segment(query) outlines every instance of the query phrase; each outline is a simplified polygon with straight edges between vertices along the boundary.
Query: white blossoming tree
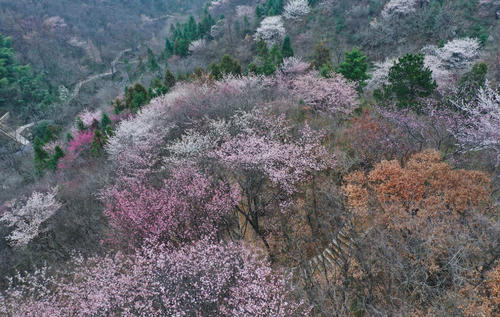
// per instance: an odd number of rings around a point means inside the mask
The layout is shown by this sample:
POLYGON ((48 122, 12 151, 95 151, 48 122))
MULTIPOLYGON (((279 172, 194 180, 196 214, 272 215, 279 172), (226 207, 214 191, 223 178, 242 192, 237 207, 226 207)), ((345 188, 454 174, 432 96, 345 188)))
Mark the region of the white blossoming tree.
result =
POLYGON ((396 60, 395 57, 391 59, 387 59, 382 62, 378 62, 374 63, 374 68, 370 75, 370 79, 367 83, 367 90, 371 91, 379 87, 383 84, 387 82, 390 68, 393 66, 396 60))
POLYGON ((391 0, 386 3, 386 4, 381 14, 384 19, 387 19, 393 16, 398 16, 407 15, 410 13, 414 12, 416 9, 417 0, 391 0))
POLYGON ((496 166, 500 165, 500 95, 487 82, 484 87, 480 89, 476 100, 472 102, 468 102, 464 101, 455 103, 455 106, 465 114, 465 119, 463 124, 458 125, 458 129, 453 131, 460 145, 464 150, 469 151, 490 150, 496 152, 496 166))
POLYGON ((439 48, 433 45, 427 46, 422 49, 422 52, 426 54, 424 62, 433 72, 433 77, 436 81, 441 89, 446 89, 454 86, 454 79, 456 75, 468 71, 474 62, 478 60, 480 53, 480 44, 477 39, 469 38, 462 39, 457 39, 447 42, 443 47, 439 48))
POLYGON ((254 36, 255 40, 258 41, 261 39, 265 41, 268 45, 272 45, 272 44, 281 42, 285 35, 286 31, 283 24, 283 20, 281 16, 272 16, 264 18, 261 23, 254 36))
POLYGON ((428 46, 423 49, 427 56, 434 56, 439 63, 438 67, 449 69, 461 69, 470 65, 479 57, 480 49, 480 44, 477 39, 471 38, 465 38, 461 39, 457 39, 447 42, 443 47, 439 48, 435 46, 428 46))
POLYGON ((244 5, 240 5, 236 7, 236 16, 239 18, 244 18, 245 16, 248 18, 253 18, 254 14, 255 14, 255 10, 252 6, 244 5))
POLYGON ((310 12, 310 8, 308 2, 308 0, 289 0, 287 4, 285 5, 283 14, 286 19, 296 20, 306 15, 310 12))
POLYGON ((0 219, 0 222, 6 223, 7 226, 14 229, 7 238, 7 239, 12 247, 24 247, 34 238, 39 234, 41 225, 52 216, 61 208, 62 204, 56 200, 57 187, 51 191, 46 193, 35 192, 23 203, 12 202, 0 219))
POLYGON ((284 75, 297 75, 306 73, 307 70, 311 67, 310 63, 304 61, 299 57, 289 57, 284 59, 280 69, 280 73, 284 75))
POLYGON ((206 40, 204 39, 199 39, 190 43, 189 48, 189 52, 194 53, 199 52, 205 49, 206 45, 206 40))

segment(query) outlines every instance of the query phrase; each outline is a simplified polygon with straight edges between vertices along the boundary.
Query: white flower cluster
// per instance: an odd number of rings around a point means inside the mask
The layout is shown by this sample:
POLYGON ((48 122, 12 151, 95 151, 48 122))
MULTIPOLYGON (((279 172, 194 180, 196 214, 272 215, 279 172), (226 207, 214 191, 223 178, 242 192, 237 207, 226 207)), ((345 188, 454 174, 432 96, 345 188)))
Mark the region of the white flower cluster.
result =
POLYGON ((224 121, 214 121, 209 122, 205 132, 206 133, 201 133, 195 129, 188 130, 181 138, 167 145, 165 148, 168 152, 169 156, 163 160, 168 165, 171 163, 181 163, 196 159, 204 155, 213 148, 213 146, 222 140, 225 136, 229 135, 229 124, 224 121))
POLYGON ((240 5, 236 7, 236 15, 238 18, 242 18, 246 16, 247 18, 251 18, 254 16, 255 10, 252 6, 242 5, 240 5))
POLYGON ((308 5, 308 0, 289 0, 287 4, 285 5, 283 14, 286 19, 296 20, 308 14, 309 14, 310 10, 309 3, 308 5))
POLYGON ((417 10, 416 9, 417 0, 391 0, 386 3, 386 4, 381 14, 384 19, 387 19, 393 16, 396 16, 407 15, 417 10))
POLYGON ((378 62, 374 63, 374 68, 370 76, 371 76, 367 84, 367 90, 371 91, 379 87, 383 84, 387 82, 390 69, 396 62, 396 57, 391 59, 387 59, 382 62, 378 62))
POLYGON ((0 219, 0 222, 6 223, 8 227, 10 227, 14 229, 7 238, 11 247, 24 247, 34 238, 40 233, 40 225, 56 213, 55 212, 61 208, 62 204, 55 199, 57 188, 54 188, 51 192, 45 193, 34 192, 26 202, 20 204, 16 202, 12 202, 4 214, 0 219))
POLYGON ((479 90, 476 102, 469 102, 463 101, 455 103, 456 107, 466 114, 468 121, 459 127, 458 131, 453 131, 461 146, 466 150, 474 151, 483 150, 490 150, 496 152, 496 160, 495 165, 497 168, 500 164, 500 94, 492 88, 487 81, 485 86, 479 90))
POLYGON ((199 39, 190 43, 189 47, 189 51, 192 53, 194 53, 198 52, 202 50, 206 47, 206 40, 204 39, 199 39))
POLYGON ((425 65, 431 69, 433 73, 433 77, 436 81, 441 89, 445 89, 448 87, 453 86, 453 78, 458 74, 468 71, 475 61, 479 58, 480 50, 480 44, 477 39, 467 38, 462 39, 456 39, 446 43, 443 47, 439 48, 433 45, 427 46, 422 49, 422 52, 425 53, 425 65))
POLYGON ((440 67, 448 69, 460 69, 468 66, 479 57, 480 48, 480 44, 477 39, 469 38, 462 39, 457 39, 447 42, 441 49, 434 46, 428 46, 423 49, 429 55, 435 56, 440 61, 440 67))
POLYGON ((280 68, 280 72, 283 74, 288 75, 294 75, 303 74, 311 67, 310 63, 306 62, 305 62, 299 57, 289 57, 284 59, 282 64, 280 68))
POLYGON ((270 16, 263 19, 259 27, 256 31, 254 37, 256 41, 263 40, 269 45, 281 42, 285 35, 286 31, 283 24, 283 20, 281 16, 270 16))

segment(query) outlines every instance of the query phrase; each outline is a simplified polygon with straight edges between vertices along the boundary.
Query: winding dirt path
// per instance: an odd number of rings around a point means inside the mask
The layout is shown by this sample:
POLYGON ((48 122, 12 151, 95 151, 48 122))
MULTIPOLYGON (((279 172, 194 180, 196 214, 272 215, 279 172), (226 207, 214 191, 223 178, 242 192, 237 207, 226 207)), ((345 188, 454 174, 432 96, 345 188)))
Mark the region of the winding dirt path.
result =
POLYGON ((114 71, 116 65, 122 57, 126 52, 132 51, 132 49, 128 48, 129 49, 122 50, 115 58, 112 62, 111 65, 111 69, 103 73, 99 74, 93 75, 77 83, 74 88, 72 94, 71 98, 68 100, 68 104, 70 102, 77 97, 83 85, 97 79, 113 75, 114 71))

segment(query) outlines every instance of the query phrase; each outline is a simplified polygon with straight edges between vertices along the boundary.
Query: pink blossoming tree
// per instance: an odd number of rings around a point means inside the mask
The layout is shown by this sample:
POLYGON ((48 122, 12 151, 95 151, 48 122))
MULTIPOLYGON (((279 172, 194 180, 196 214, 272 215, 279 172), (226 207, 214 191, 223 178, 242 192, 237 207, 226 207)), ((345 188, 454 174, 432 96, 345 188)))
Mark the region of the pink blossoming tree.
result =
POLYGON ((103 112, 99 109, 95 111, 92 112, 87 109, 84 109, 78 116, 82 122, 84 126, 88 128, 92 126, 94 122, 98 122, 101 120, 103 112))
POLYGON ((311 72, 294 78, 290 83, 290 92, 298 98, 301 98, 307 104, 313 106, 315 110, 327 113, 331 115, 348 115, 359 106, 359 102, 357 96, 356 87, 355 83, 350 83, 339 74, 333 74, 331 78, 322 78, 315 72, 311 72))
POLYGON ((205 177, 193 168, 185 167, 178 167, 173 170, 172 176, 164 181, 163 185, 157 188, 143 182, 139 179, 129 179, 104 192, 103 197, 106 207, 105 213, 109 218, 111 225, 124 237, 134 243, 141 243, 147 240, 163 243, 168 246, 175 246, 207 236, 215 237, 222 219, 227 216, 239 200, 239 189, 223 182, 215 183, 213 179, 205 177))
POLYGON ((65 156, 59 160, 58 168, 62 169, 70 167, 86 152, 89 152, 92 142, 94 138, 94 130, 84 130, 79 132, 71 139, 65 152, 65 156))
POLYGON ((282 116, 277 116, 259 111, 241 114, 234 117, 230 131, 233 131, 234 135, 224 137, 209 155, 215 159, 226 171, 231 178, 236 179, 242 190, 244 203, 237 207, 238 212, 245 218, 245 223, 250 225, 269 250, 269 245, 261 225, 260 217, 270 215, 277 210, 276 205, 280 205, 283 212, 293 194, 299 191, 298 185, 305 182, 315 173, 331 167, 334 163, 334 158, 327 151, 321 142, 324 137, 322 133, 311 129, 308 125, 296 132, 298 136, 292 138, 292 128, 288 121, 282 116))
POLYGON ((204 239, 195 244, 175 251, 167 251, 163 249, 143 249, 132 256, 119 253, 114 256, 96 257, 85 260, 80 257, 74 258, 66 270, 53 273, 47 267, 30 275, 18 275, 14 282, 4 295, 0 295, 0 314, 12 316, 95 316, 99 315, 144 316, 303 316, 309 315, 310 307, 303 301, 297 300, 289 287, 290 283, 271 269, 269 263, 255 251, 242 244, 232 243, 213 244, 204 239))

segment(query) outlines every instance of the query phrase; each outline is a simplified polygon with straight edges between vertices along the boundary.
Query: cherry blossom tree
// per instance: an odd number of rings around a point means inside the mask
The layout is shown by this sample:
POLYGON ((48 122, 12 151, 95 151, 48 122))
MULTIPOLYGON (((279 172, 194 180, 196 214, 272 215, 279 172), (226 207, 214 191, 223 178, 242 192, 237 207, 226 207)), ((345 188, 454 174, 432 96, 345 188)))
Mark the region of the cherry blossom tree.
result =
POLYGON ((62 204, 56 200, 57 187, 46 193, 34 192, 25 202, 14 201, 10 201, 0 221, 6 223, 8 227, 12 228, 13 230, 7 238, 11 246, 16 248, 25 246, 41 232, 41 227, 44 222, 50 218, 61 208, 62 204))
POLYGON ((457 108, 464 113, 464 119, 462 123, 452 130, 462 148, 469 151, 490 150, 496 153, 496 167, 500 164, 500 94, 492 88, 487 82, 484 87, 480 88, 478 95, 475 101, 470 102, 460 101, 454 103, 457 108))
POLYGON ((176 315, 182 313, 189 315, 234 316, 309 316, 309 307, 302 301, 296 301, 291 296, 286 280, 276 275, 272 270, 268 261, 260 255, 258 251, 235 243, 221 244, 208 244, 203 241, 186 249, 174 252, 167 260, 161 274, 167 277, 160 282, 166 290, 176 290, 176 298, 170 295, 168 301, 164 299, 167 315, 176 315))
POLYGON ((356 84, 348 82, 342 75, 334 74, 329 78, 321 78, 318 73, 312 72, 294 78, 290 84, 291 88, 290 92, 298 98, 302 99, 307 104, 311 105, 317 110, 333 115, 343 114, 348 115, 359 106, 356 89, 356 84))
POLYGON ((84 130, 78 132, 69 142, 67 146, 65 156, 59 160, 58 167, 61 169, 68 168, 74 165, 81 156, 85 153, 90 151, 91 145, 94 138, 94 130, 84 130))
POLYGON ((190 162, 204 165, 219 166, 228 178, 237 181, 242 191, 243 199, 236 208, 244 220, 240 228, 251 226, 256 234, 260 237, 265 245, 269 247, 266 236, 262 230, 259 218, 263 216, 270 216, 279 209, 286 211, 292 195, 300 191, 300 184, 307 182, 312 175, 333 166, 335 160, 321 143, 324 137, 323 132, 312 130, 307 124, 301 129, 296 130, 283 116, 276 116, 264 110, 256 109, 250 112, 239 112, 228 120, 211 121, 205 126, 189 130, 177 140, 166 146, 169 157, 165 159, 167 165, 177 162, 190 162))
POLYGON ((65 270, 51 273, 49 268, 44 268, 30 275, 18 275, 4 295, 0 295, 0 314, 12 316, 88 316, 105 315, 140 316, 309 316, 310 308, 305 301, 296 299, 287 280, 271 269, 269 262, 255 250, 243 244, 235 243, 220 243, 216 244, 203 240, 193 245, 172 252, 162 249, 142 249, 131 255, 119 253, 113 256, 95 257, 86 260, 80 257, 74 257, 65 270))
POLYGON ((309 180, 314 173, 324 170, 334 165, 334 159, 321 144, 323 137, 322 132, 314 131, 307 125, 302 129, 296 132, 299 136, 291 137, 292 128, 283 116, 274 116, 258 110, 254 112, 238 114, 233 118, 231 130, 234 134, 223 138, 209 155, 215 159, 226 171, 230 177, 236 179, 240 186, 244 197, 242 204, 238 205, 237 210, 244 219, 243 229, 249 224, 269 251, 269 246, 260 220, 261 216, 272 216, 274 211, 279 210, 286 211, 292 195, 300 190, 298 185, 309 180))
POLYGON ((119 124, 113 136, 109 138, 105 148, 109 156, 110 161, 115 164, 118 173, 143 177, 152 169, 159 160, 159 151, 164 138, 173 125, 168 122, 168 105, 170 105, 178 98, 182 98, 186 96, 186 91, 179 87, 172 92, 155 99, 148 105, 141 108, 137 115, 124 120, 119 124))
POLYGON ((425 55, 424 61, 426 66, 430 68, 433 73, 433 77, 437 82, 441 90, 449 89, 455 86, 457 75, 465 72, 470 69, 474 62, 479 58, 480 50, 480 44, 477 39, 467 38, 457 39, 447 42, 443 47, 439 48, 432 45, 424 47, 422 51, 425 55))
POLYGON ((236 16, 239 18, 244 18, 245 16, 250 19, 251 17, 252 19, 255 13, 255 9, 251 6, 245 5, 238 5, 236 8, 236 16))
POLYGON ((188 130, 176 140, 167 144, 165 148, 169 154, 164 160, 167 166, 170 164, 180 164, 183 162, 198 162, 200 158, 207 156, 213 149, 215 144, 220 143, 223 139, 225 137, 230 134, 230 125, 228 122, 221 120, 211 120, 207 123, 207 127, 203 129, 196 128, 188 130))
POLYGON ((282 64, 279 70, 281 74, 285 75, 286 76, 295 76, 303 74, 311 67, 310 63, 304 62, 301 58, 297 57, 289 57, 284 59, 282 64))
POLYGON ((85 259, 80 256, 76 256, 70 260, 66 267, 54 272, 48 267, 43 267, 31 274, 18 274, 11 282, 10 288, 6 292, 6 296, 0 296, 0 313, 13 316, 91 316, 112 314, 120 314, 126 316, 143 316, 154 315, 158 313, 158 309, 153 306, 153 299, 155 295, 154 282, 154 262, 139 254, 135 256, 130 256, 119 253, 114 256, 96 257, 85 259))
POLYGON ((289 0, 285 6, 284 7, 283 12, 283 16, 287 19, 294 20, 299 19, 304 16, 308 14, 310 11, 308 0, 289 0))
POLYGON ((382 62, 378 62, 374 63, 374 68, 370 75, 370 79, 368 79, 367 84, 367 88, 370 92, 377 88, 388 82, 388 76, 390 68, 394 65, 397 59, 395 58, 391 59, 387 59, 382 62))
POLYGON ((198 239, 207 236, 214 237, 218 230, 222 219, 228 215, 240 199, 239 189, 223 182, 215 183, 213 179, 205 177, 191 167, 175 167, 171 177, 166 179, 160 188, 156 188, 137 179, 127 179, 120 184, 104 191, 103 196, 106 207, 105 213, 109 218, 111 224, 125 239, 129 239, 134 243, 141 243, 146 240, 163 243, 169 246, 177 245, 198 239))
POLYGON ((437 48, 435 53, 442 62, 444 68, 455 69, 460 69, 469 66, 471 66, 474 61, 478 59, 480 52, 480 44, 478 40, 474 38, 465 38, 461 39, 455 39, 446 43, 442 48, 437 48))
POLYGON ((263 93, 265 82, 262 77, 254 76, 240 77, 228 76, 221 80, 210 84, 196 83, 189 83, 179 84, 169 93, 152 100, 150 104, 145 106, 134 116, 124 120, 118 125, 114 135, 110 138, 105 146, 111 162, 116 166, 117 174, 143 178, 155 172, 160 168, 163 158, 161 153, 167 140, 169 133, 174 129, 183 129, 212 116, 229 116, 239 108, 252 108, 257 100, 261 100, 265 97, 263 93))
POLYGON ((381 14, 384 19, 387 19, 394 16, 402 16, 407 15, 415 11, 416 11, 416 7, 418 0, 389 0, 385 5, 383 9, 381 14))
POLYGON ((275 44, 276 43, 280 43, 283 39, 286 33, 286 31, 283 24, 283 20, 281 16, 270 16, 262 20, 260 25, 257 29, 254 38, 256 41, 263 40, 269 45, 275 44))
POLYGON ((99 122, 101 120, 102 116, 102 110, 98 109, 98 110, 92 112, 87 109, 85 109, 76 117, 80 118, 80 119, 85 127, 88 128, 93 125, 95 121, 99 122))

